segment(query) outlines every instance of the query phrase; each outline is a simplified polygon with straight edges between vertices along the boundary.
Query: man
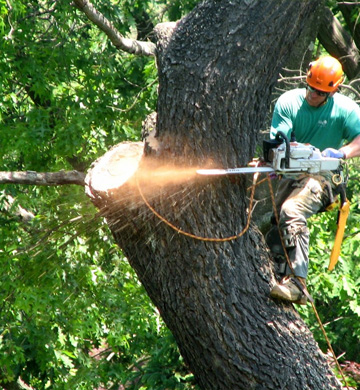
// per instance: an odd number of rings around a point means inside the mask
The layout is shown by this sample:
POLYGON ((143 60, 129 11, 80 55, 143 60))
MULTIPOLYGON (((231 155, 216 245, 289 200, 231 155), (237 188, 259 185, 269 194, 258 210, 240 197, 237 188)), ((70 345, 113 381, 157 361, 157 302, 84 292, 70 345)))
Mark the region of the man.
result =
MULTIPOLYGON (((349 98, 336 92, 344 79, 341 63, 333 57, 325 56, 311 63, 308 69, 306 81, 307 85, 306 89, 297 89, 286 92, 277 100, 273 115, 270 135, 273 139, 278 131, 282 131, 290 139, 294 133, 297 142, 310 144, 321 150, 323 156, 344 159, 360 156, 360 107, 349 98)), ((277 197, 279 213, 279 226, 291 265, 286 267, 284 278, 271 289, 271 296, 279 299, 301 304, 305 304, 307 300, 304 294, 308 270, 309 238, 309 231, 307 227, 307 219, 316 213, 325 210, 333 197, 330 191, 336 190, 336 186, 331 179, 333 175, 330 171, 315 175, 305 174, 300 174, 296 177, 284 178, 280 181, 277 197)))

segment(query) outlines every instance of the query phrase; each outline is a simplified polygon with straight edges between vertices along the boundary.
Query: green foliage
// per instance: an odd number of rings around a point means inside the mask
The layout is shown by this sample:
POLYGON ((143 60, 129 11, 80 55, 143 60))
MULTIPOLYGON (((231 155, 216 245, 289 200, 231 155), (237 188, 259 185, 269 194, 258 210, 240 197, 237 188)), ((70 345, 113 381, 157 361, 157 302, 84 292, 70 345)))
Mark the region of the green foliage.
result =
MULTIPOLYGON (((109 232, 80 187, 33 187, 8 185, 0 187, 0 389, 19 379, 36 389, 87 390, 101 387, 116 388, 159 390, 164 389, 195 389, 194 379, 182 361, 172 336, 142 288, 134 272, 113 242, 109 232), (26 222, 15 213, 20 206, 35 216, 26 222), (15 201, 9 206, 9 197, 15 201)), ((139 139, 142 120, 156 108, 157 74, 154 59, 136 57, 116 50, 104 35, 67 1, 37 0, 0 1, 0 148, 1 152, 0 171, 24 170, 55 171, 62 169, 86 170, 93 161, 118 141, 139 139)), ((337 353, 346 352, 346 359, 355 360, 359 353, 359 300, 357 293, 360 283, 358 230, 358 182, 353 180, 350 189, 352 209, 341 260, 335 271, 329 275, 326 270, 335 223, 334 214, 324 214, 313 219, 312 229, 311 290, 337 353)), ((195 6, 197 0, 95 0, 94 4, 125 37, 151 39, 151 27, 160 22, 179 19, 195 6)), ((311 311, 304 309, 303 314, 324 349, 324 345, 311 311)))
POLYGON ((5 232, 17 242, 5 245, 1 255, 2 276, 1 281, 0 362, 0 384, 12 381, 20 375, 24 381, 37 389, 44 389, 50 386, 55 389, 88 389, 96 386, 131 383, 146 384, 148 389, 160 389, 163 382, 172 383, 172 389, 186 389, 186 371, 169 332, 162 322, 158 313, 149 300, 132 269, 113 244, 107 228, 96 216, 85 200, 80 190, 71 196, 75 203, 59 204, 58 197, 62 195, 66 198, 70 196, 66 189, 61 193, 47 187, 28 195, 47 198, 47 202, 37 209, 37 216, 26 226, 19 223, 14 225, 9 223, 5 232), (53 226, 49 226, 49 217, 53 226))
POLYGON ((1 52, 6 53, 0 60, 0 80, 2 92, 0 99, 0 109, 2 121, 2 128, 0 140, 6 164, 2 169, 29 169, 36 170, 86 167, 99 155, 115 143, 127 139, 138 139, 141 128, 141 120, 156 107, 156 70, 152 59, 135 57, 118 52, 108 42, 107 38, 86 22, 81 22, 81 18, 74 8, 65 2, 48 3, 48 8, 43 7, 36 1, 28 3, 25 16, 11 12, 12 27, 3 33, 1 52))
MULTIPOLYGON (((309 284, 308 288, 315 300, 315 304, 326 330, 333 348, 337 356, 343 355, 343 360, 359 361, 360 351, 359 341, 360 337, 360 298, 358 293, 360 289, 360 232, 359 228, 360 216, 359 200, 360 186, 358 175, 359 165, 357 160, 351 167, 351 171, 347 194, 351 204, 351 208, 341 249, 341 254, 338 264, 331 273, 327 269, 337 227, 337 210, 317 215, 311 218, 310 257, 309 284)), ((324 352, 327 350, 327 345, 310 305, 298 309, 306 320, 324 352)))
MULTIPOLYGON (((11 386, 20 378, 35 389, 95 389, 101 386, 118 388, 121 384, 134 389, 194 389, 193 380, 182 361, 173 339, 127 261, 113 242, 105 224, 96 215, 96 211, 80 187, 51 187, 0 186, 0 388, 11 386), (19 206, 34 216, 26 222, 16 214, 19 206), (15 202, 9 207, 9 199, 15 202)), ((89 165, 113 145, 124 140, 139 140, 142 120, 156 108, 157 90, 157 72, 153 58, 138 57, 117 51, 103 34, 79 11, 67 1, 0 1, 0 148, 1 152, 0 171, 26 170, 53 171, 74 169, 85 172, 89 165)), ((169 20, 166 1, 99 1, 93 2, 126 37, 146 39, 152 24, 169 20)))

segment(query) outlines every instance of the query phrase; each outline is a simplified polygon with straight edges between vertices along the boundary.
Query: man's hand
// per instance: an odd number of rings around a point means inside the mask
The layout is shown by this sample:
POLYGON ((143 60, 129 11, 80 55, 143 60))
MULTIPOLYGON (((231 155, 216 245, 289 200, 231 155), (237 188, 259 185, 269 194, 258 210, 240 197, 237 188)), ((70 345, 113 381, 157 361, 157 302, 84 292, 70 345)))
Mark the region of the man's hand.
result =
POLYGON ((327 148, 321 153, 323 157, 328 157, 341 159, 345 159, 345 154, 342 150, 338 150, 333 148, 327 148))

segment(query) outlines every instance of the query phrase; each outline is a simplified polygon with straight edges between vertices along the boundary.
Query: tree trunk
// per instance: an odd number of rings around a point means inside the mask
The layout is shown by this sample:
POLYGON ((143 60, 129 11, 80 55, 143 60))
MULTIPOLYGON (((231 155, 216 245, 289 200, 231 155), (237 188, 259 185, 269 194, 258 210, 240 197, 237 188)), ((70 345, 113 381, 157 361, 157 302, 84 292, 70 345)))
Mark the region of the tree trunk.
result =
POLYGON ((158 31, 159 96, 156 128, 144 149, 142 143, 118 145, 97 161, 87 175, 87 192, 105 217, 119 246, 127 257, 176 340, 183 357, 196 376, 200 387, 208 390, 265 389, 341 389, 308 329, 292 306, 273 301, 268 294, 275 279, 272 264, 262 236, 253 224, 246 230, 248 215, 248 194, 244 177, 198 177, 196 167, 231 167, 245 165, 253 157, 258 131, 265 120, 273 85, 292 45, 319 4, 318 0, 304 1, 271 0, 265 1, 208 1, 199 6, 181 22, 158 31), (240 233, 237 239, 225 239, 240 233))

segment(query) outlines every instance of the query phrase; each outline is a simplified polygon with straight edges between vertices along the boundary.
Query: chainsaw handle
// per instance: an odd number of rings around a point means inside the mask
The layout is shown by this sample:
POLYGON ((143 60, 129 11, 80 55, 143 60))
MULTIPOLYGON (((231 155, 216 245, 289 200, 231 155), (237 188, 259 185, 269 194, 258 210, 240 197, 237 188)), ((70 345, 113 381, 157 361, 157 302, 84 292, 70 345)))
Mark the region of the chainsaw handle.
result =
POLYGON ((289 168, 290 164, 290 142, 287 136, 282 131, 278 131, 275 137, 276 140, 279 141, 282 139, 284 141, 285 141, 286 146, 285 155, 285 168, 289 168))

